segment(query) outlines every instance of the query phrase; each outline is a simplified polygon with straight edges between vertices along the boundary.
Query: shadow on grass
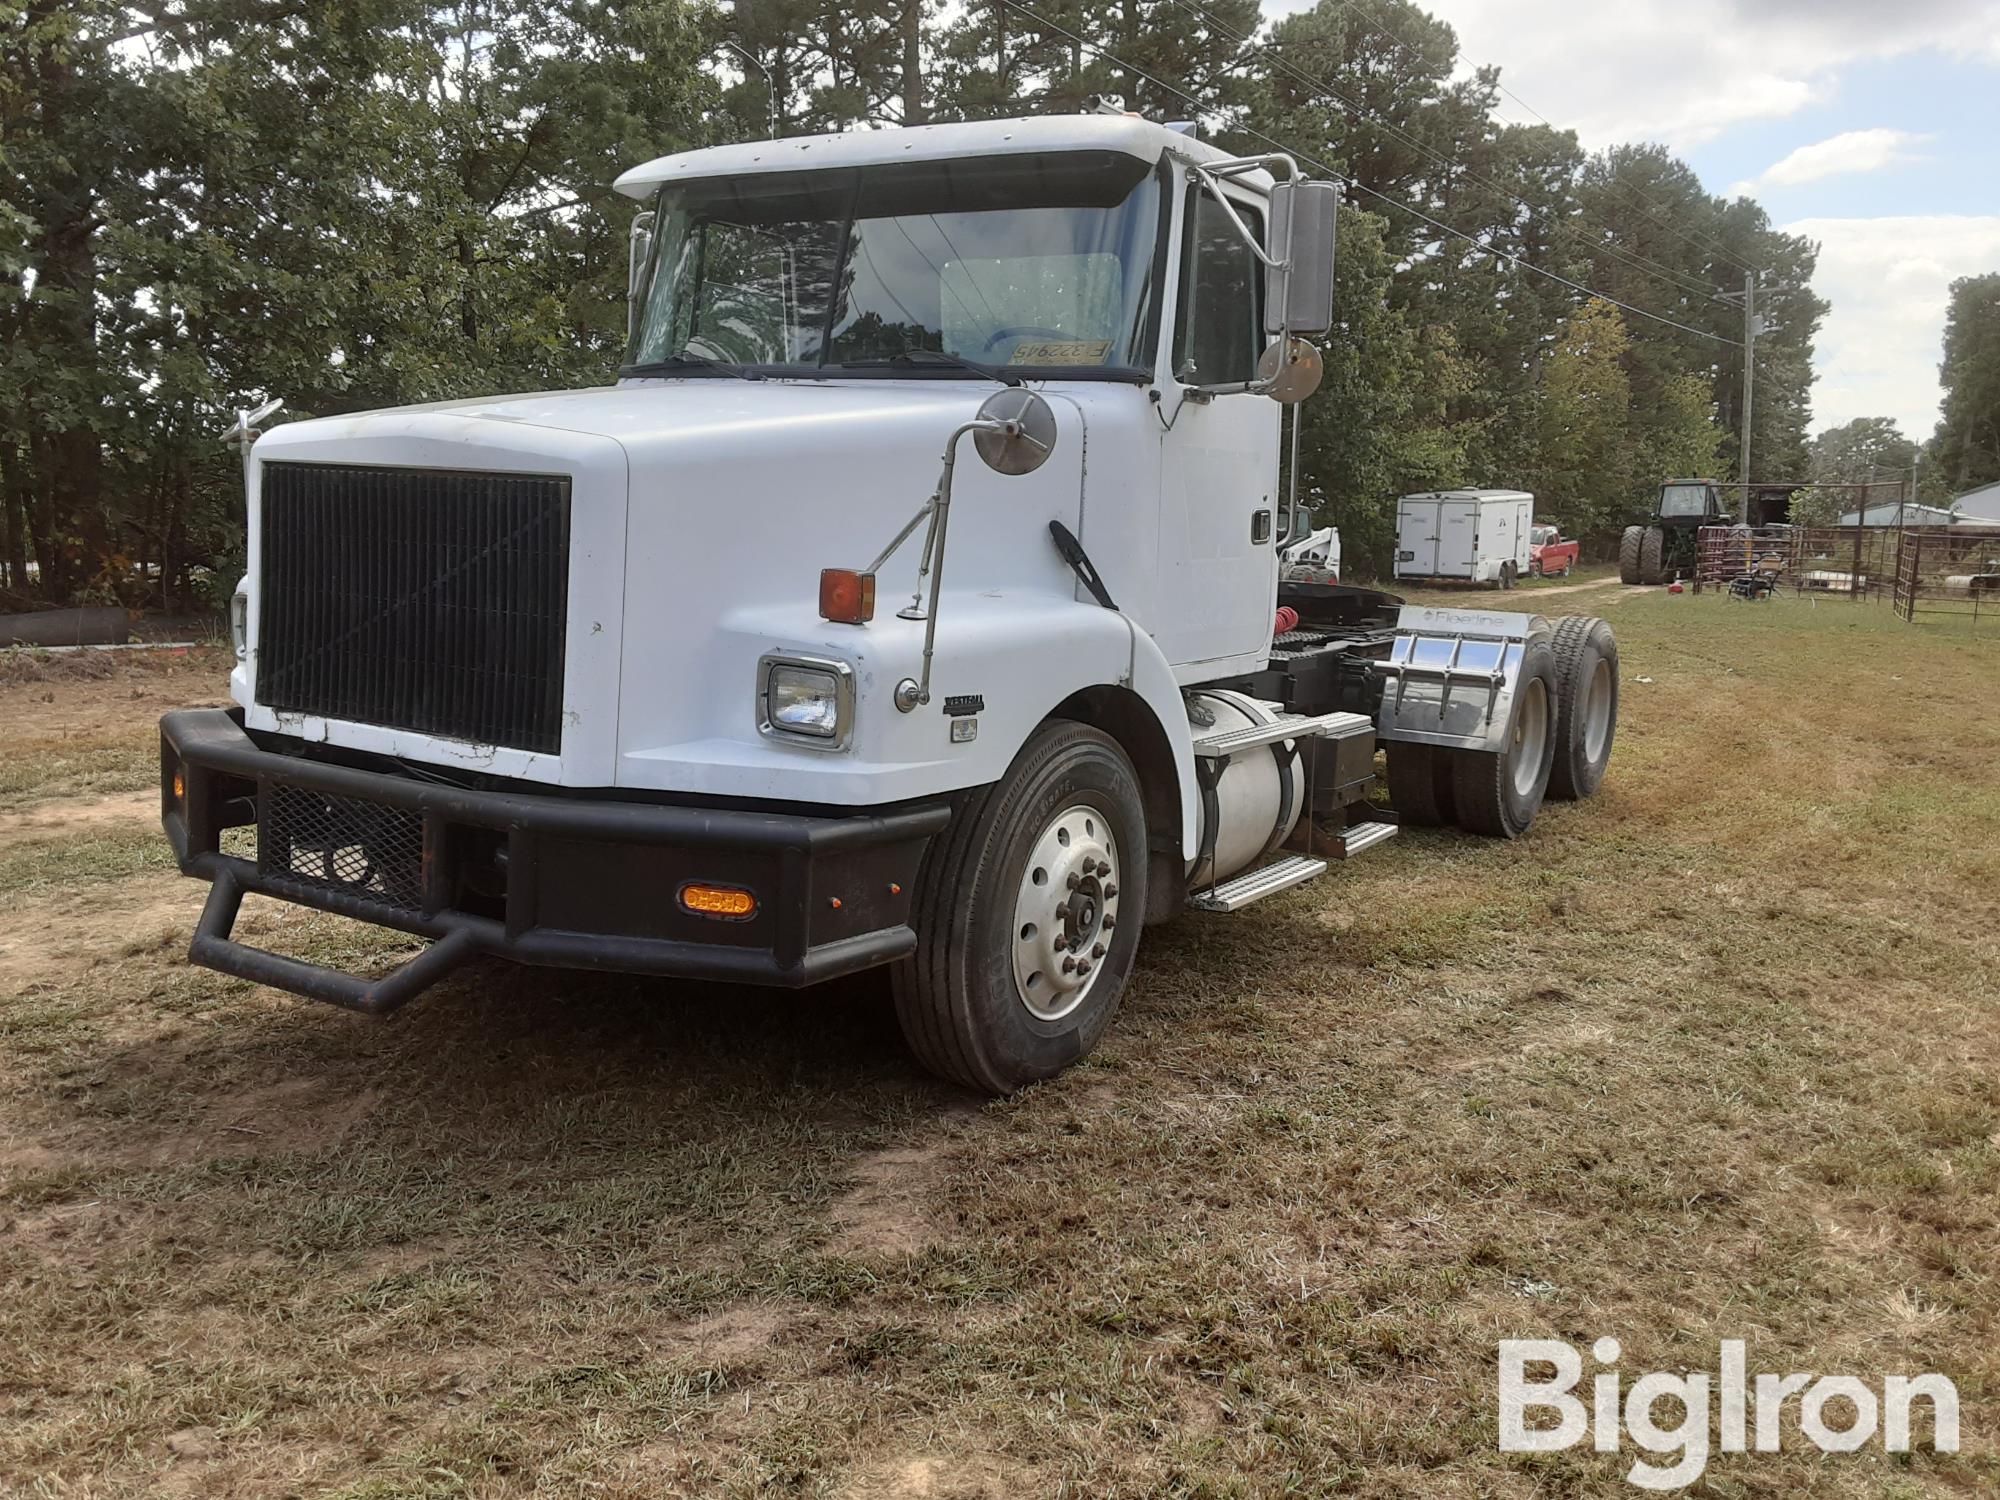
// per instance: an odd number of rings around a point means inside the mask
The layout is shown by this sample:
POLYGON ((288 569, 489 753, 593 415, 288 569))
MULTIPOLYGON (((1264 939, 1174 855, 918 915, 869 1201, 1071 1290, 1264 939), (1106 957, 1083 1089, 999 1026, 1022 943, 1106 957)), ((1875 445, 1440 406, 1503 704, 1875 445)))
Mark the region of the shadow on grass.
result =
POLYGON ((922 1074, 902 1044, 883 974, 864 975, 801 992, 522 968, 492 961, 472 966, 393 1017, 380 1021, 191 974, 189 998, 207 997, 192 1019, 79 1047, 38 1079, 35 1132, 56 1154, 6 1178, 15 1204, 75 1202, 93 1195, 174 1213, 184 1239, 227 1251, 239 1243, 287 1255, 375 1256, 400 1245, 454 1244, 466 1263, 499 1269, 528 1244, 588 1262, 645 1248, 671 1261, 692 1305, 705 1305, 759 1265, 762 1285, 797 1279, 836 1226, 822 1211, 870 1153, 951 1134, 980 1101, 922 1074), (720 1283, 696 1273, 733 1266, 720 1283))

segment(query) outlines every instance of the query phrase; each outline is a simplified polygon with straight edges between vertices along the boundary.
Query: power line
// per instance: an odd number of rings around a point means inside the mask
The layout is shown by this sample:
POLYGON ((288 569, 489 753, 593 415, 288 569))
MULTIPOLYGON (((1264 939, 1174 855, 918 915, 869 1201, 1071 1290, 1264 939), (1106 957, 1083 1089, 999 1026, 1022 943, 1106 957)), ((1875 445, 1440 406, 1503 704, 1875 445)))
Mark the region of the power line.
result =
MULTIPOLYGON (((1724 262, 1744 271, 1762 270, 1746 264, 1711 236, 1683 230, 1663 215, 1667 212, 1634 187, 1619 182, 1615 188, 1658 225, 1695 248, 1711 252, 1724 262)), ((1363 25, 1406 54, 1413 50, 1412 44, 1402 37, 1391 33, 1363 12, 1354 0, 1336 0, 1337 4, 1361 21, 1363 25)), ((1493 86, 1550 129, 1560 128, 1497 77, 1493 86)))
MULTIPOLYGON (((1502 250, 1356 181, 1300 149, 1232 118, 1227 127, 1307 163, 1334 179, 1409 214, 1448 235, 1465 241, 1481 252, 1633 314, 1732 347, 1741 347, 1738 341, 1637 306, 1543 268, 1511 252, 1502 250)), ((1019 0, 1002 1, 1040 25, 1061 35, 1105 61, 1190 104, 1202 113, 1221 116, 1228 112, 1147 73, 1095 43, 1037 13, 1019 0)))
MULTIPOLYGON (((1335 100, 1354 114, 1372 118, 1390 134, 1441 166, 1462 172, 1467 178, 1526 210, 1531 219, 1537 210, 1526 199, 1407 134, 1378 112, 1347 97, 1325 80, 1280 57, 1274 44, 1259 44, 1251 38, 1236 36, 1193 0, 1170 0, 1203 19, 1215 31, 1239 44, 1253 49, 1294 78, 1335 100)), ((1576 225, 1558 220, 1552 228, 1567 233, 1578 245, 1620 261, 1637 270, 1649 270, 1682 291, 1713 298, 1718 288, 1699 282, 1634 251, 1585 236, 1576 225)))

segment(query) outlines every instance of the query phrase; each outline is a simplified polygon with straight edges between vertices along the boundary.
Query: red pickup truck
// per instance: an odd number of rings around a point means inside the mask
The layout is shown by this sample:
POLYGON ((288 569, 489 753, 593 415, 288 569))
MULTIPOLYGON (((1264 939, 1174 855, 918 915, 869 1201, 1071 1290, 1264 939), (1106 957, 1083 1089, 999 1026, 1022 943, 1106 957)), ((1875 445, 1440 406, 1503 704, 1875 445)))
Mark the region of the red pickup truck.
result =
POLYGON ((1580 553, 1580 543, 1575 540, 1565 540, 1560 537, 1558 528, 1552 525, 1536 524, 1530 528, 1530 573, 1535 576, 1567 576, 1575 569, 1580 553))

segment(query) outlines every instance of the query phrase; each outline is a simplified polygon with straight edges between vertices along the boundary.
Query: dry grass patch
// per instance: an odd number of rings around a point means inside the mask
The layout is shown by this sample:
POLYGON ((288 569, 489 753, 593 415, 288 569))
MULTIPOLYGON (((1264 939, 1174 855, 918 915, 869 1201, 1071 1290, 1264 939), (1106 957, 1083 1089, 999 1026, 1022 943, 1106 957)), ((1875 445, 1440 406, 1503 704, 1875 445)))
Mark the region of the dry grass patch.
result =
MULTIPOLYGON (((390 1023, 370 1023, 185 967, 178 956, 201 892, 142 864, 119 870, 103 822, 37 822, 0 851, 0 883, 32 917, 47 958, 0 1012, 0 1485, 58 1495, 1187 1496, 1532 1496, 1619 1493, 1626 1454, 1508 1458, 1494 1451, 1494 1346, 1501 1337, 1618 1335, 1627 1370, 1713 1368, 1720 1338, 1747 1338, 1753 1369, 1950 1373, 1964 1399, 1964 1455, 1716 1458, 1713 1495, 1955 1496, 1995 1490, 2000 1240, 2000 798, 1996 644, 1898 625, 1882 610, 1790 601, 1766 608, 1604 588, 1547 602, 1605 612, 1620 631, 1627 686, 1617 762, 1600 799, 1557 808, 1515 845, 1423 832, 1235 919, 1189 920, 1150 933, 1125 1009, 1101 1053, 1059 1081, 983 1107, 926 1080, 905 1060, 879 979, 799 995, 477 966, 390 1023)), ((271 945, 354 966, 391 962, 403 940, 330 919, 249 908, 271 945)), ((55 796, 144 797, 153 771, 123 726, 124 781, 50 769, 46 722, 19 743, 55 796)))

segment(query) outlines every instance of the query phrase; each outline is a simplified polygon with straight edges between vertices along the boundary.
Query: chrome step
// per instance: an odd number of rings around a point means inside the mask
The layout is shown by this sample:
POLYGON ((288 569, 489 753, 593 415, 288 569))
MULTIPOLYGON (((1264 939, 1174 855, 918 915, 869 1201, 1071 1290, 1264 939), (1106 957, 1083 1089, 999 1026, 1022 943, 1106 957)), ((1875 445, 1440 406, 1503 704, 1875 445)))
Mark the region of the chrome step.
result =
POLYGON ((1375 721, 1365 715, 1340 711, 1319 715, 1281 715, 1270 723, 1249 725, 1197 738, 1193 743, 1193 753, 1197 758, 1216 759, 1285 740, 1320 737, 1337 738, 1373 730, 1375 721))
POLYGON ((1325 860, 1294 854, 1236 877, 1215 886, 1189 894, 1186 904, 1194 910, 1210 912, 1233 912, 1253 902, 1292 888, 1325 872, 1329 866, 1325 860))
POLYGON ((1399 831, 1399 825, 1387 822, 1372 821, 1357 824, 1346 829, 1338 836, 1337 857, 1343 860, 1353 858, 1395 836, 1399 831))

